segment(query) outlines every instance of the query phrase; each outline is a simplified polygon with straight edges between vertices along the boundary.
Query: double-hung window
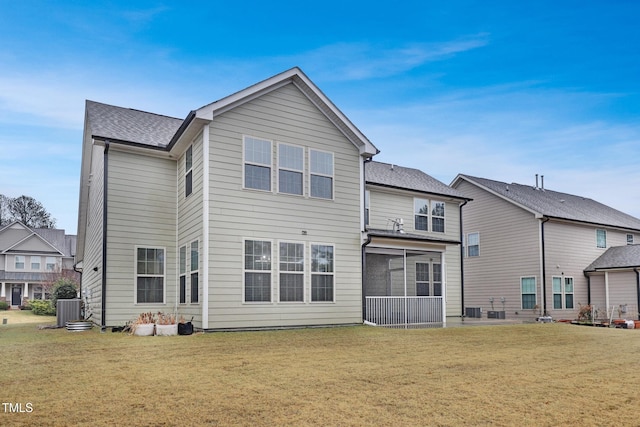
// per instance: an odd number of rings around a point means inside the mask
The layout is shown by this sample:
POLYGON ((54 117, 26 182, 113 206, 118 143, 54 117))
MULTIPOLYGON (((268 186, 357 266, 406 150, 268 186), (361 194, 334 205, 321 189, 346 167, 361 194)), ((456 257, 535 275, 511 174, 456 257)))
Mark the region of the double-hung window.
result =
POLYGON ((187 247, 182 245, 179 250, 179 304, 186 304, 186 283, 187 279, 186 270, 186 261, 187 247))
POLYGON ((429 231, 429 201, 425 199, 415 198, 414 201, 414 208, 415 222, 414 226, 416 230, 429 231))
POLYGON ((370 222, 370 200, 371 196, 369 190, 365 190, 365 225, 369 226, 370 222))
POLYGON ((310 196, 316 198, 333 199, 334 160, 333 153, 320 151, 311 149, 309 154, 310 160, 310 196))
POLYGON ((431 203, 431 212, 432 232, 445 232, 445 202, 433 201, 431 203))
POLYGON ((244 187, 247 188, 267 191, 271 191, 271 176, 272 154, 272 141, 246 136, 244 138, 244 187))
POLYGON ((190 299, 191 303, 199 303, 199 251, 198 242, 197 240, 193 242, 191 242, 190 248, 190 266, 191 292, 190 299))
POLYGON ((304 150, 302 147, 284 144, 278 144, 278 188, 280 193, 303 195, 304 158, 304 150))
POLYGON ((165 248, 141 247, 136 247, 136 303, 164 303, 165 265, 165 248))
POLYGON ((555 276, 552 278, 553 298, 553 305, 554 309, 574 309, 574 284, 573 277, 559 277, 555 276))
POLYGON ((40 270, 41 266, 41 257, 39 256, 31 256, 30 262, 31 264, 31 270, 37 271, 40 270))
POLYGON ((628 234, 627 233, 626 238, 627 245, 633 245, 634 243, 634 234, 628 234))
POLYGON ((471 233, 467 234, 467 256, 470 257, 478 257, 479 255, 479 233, 475 232, 476 233, 471 233))
POLYGON ((279 298, 280 302, 304 302, 304 244, 300 243, 279 242, 279 298))
POLYGON ((521 277, 521 293, 522 309, 534 309, 536 305, 536 277, 521 277))
POLYGON ((606 230, 604 229, 596 229, 596 247, 599 248, 606 248, 606 230))
POLYGON ((193 147, 194 146, 190 145, 187 150, 185 154, 185 197, 189 196, 192 192, 193 182, 193 172, 192 168, 193 164, 193 147))
POLYGON ((25 256, 17 255, 15 257, 15 269, 18 270, 24 270, 25 268, 25 256))
POLYGON ((311 302, 334 302, 334 247, 330 245, 311 244, 311 302))
POLYGON ((46 257, 46 270, 49 271, 56 271, 57 261, 55 257, 46 257))
POLYGON ((271 241, 249 240, 245 240, 244 245, 244 302, 271 302, 271 241))
POLYGON ((433 266, 433 296, 442 296, 442 264, 434 263, 433 266))

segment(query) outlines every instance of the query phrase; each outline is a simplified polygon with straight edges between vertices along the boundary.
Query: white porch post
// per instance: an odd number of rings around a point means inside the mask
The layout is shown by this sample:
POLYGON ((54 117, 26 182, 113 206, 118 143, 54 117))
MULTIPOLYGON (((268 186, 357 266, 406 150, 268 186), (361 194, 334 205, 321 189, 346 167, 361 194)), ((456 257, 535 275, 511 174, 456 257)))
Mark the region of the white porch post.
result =
POLYGON ((403 249, 403 262, 404 284, 404 303, 405 325, 409 324, 408 323, 408 316, 407 309, 408 311, 407 292, 407 253, 406 249, 403 249))
POLYGON ((2 282, 1 284, 0 282, 0 297, 6 298, 6 294, 5 287, 6 283, 2 282))
POLYGON ((606 308, 607 318, 610 318, 610 312, 609 314, 610 304, 609 283, 609 278, 608 271, 605 271, 605 294, 606 308))
POLYGON ((442 320, 443 324, 446 324, 446 311, 447 289, 447 280, 445 256, 445 252, 441 252, 441 272, 442 278, 441 276, 442 282, 442 320))
MULTIPOLYGON (((27 282, 25 282, 24 287, 24 293, 22 297, 23 300, 29 296, 29 283, 27 282)), ((20 305, 22 305, 22 301, 21 300, 20 305)))

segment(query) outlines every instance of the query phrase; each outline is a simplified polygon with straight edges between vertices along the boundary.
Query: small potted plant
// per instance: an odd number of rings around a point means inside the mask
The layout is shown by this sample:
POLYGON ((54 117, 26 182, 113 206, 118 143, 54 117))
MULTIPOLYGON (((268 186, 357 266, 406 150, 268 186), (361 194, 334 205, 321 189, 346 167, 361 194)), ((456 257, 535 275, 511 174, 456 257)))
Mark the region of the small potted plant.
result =
POLYGON ((169 314, 161 312, 157 312, 156 328, 156 332, 155 332, 157 336, 164 336, 177 335, 178 331, 178 327, 175 314, 169 314))
POLYGON ((135 321, 131 323, 130 329, 132 334, 138 336, 150 336, 154 335, 155 323, 155 318, 152 312, 145 313, 141 313, 135 321))

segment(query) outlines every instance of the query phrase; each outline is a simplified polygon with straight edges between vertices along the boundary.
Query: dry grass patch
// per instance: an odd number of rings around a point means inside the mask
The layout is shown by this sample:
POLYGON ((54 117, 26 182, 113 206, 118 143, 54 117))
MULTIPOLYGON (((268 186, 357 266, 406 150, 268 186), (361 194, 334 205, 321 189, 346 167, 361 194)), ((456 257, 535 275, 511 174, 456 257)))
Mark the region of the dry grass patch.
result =
POLYGON ((41 316, 33 314, 33 312, 29 310, 17 310, 6 310, 0 311, 0 319, 7 319, 6 325, 2 325, 2 320, 0 320, 0 327, 10 325, 30 323, 47 324, 55 324, 57 320, 55 316, 41 316))
POLYGON ((18 326, 0 329, 0 386, 7 401, 33 403, 34 412, 27 414, 0 414, 0 425, 377 425, 621 425, 636 425, 639 403, 634 391, 640 380, 637 361, 640 350, 640 331, 547 324, 443 329, 401 330, 363 327, 203 334, 169 337, 138 337, 93 331, 72 333, 64 330, 37 330, 32 326, 18 326))

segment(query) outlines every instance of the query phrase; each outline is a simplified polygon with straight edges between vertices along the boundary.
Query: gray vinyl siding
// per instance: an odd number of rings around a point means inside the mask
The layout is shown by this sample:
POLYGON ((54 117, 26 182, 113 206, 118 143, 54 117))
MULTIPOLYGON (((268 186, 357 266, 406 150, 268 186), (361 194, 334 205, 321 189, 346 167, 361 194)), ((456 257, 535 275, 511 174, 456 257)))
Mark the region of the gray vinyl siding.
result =
POLYGON ((175 307, 176 294, 176 161, 122 152, 112 147, 109 153, 107 238, 107 315, 106 324, 110 326, 122 324, 133 319, 141 312, 173 311, 175 307), (165 304, 135 304, 135 246, 165 248, 165 304))
POLYGON ((360 160, 357 149, 339 132, 295 86, 290 84, 216 117, 210 128, 210 153, 209 162, 211 214, 210 218, 209 299, 209 329, 355 323, 362 321, 361 302, 360 201, 360 160), (305 195, 308 195, 308 149, 334 152, 334 200, 323 200, 277 193, 277 142, 305 147, 305 195), (243 303, 243 239, 272 240, 272 302, 267 304, 243 303), (280 241, 300 242, 305 244, 305 303, 277 303, 278 271, 278 245, 280 241), (243 134, 272 140, 272 192, 266 192, 243 189, 243 134), (335 303, 310 303, 310 282, 309 259, 310 243, 335 245, 335 273, 334 277, 335 303))
POLYGON ((536 277, 537 304, 542 305, 540 268, 539 223, 533 214, 520 208, 463 180, 456 188, 472 200, 463 209, 463 223, 465 238, 470 233, 478 232, 480 241, 479 257, 464 257, 464 307, 481 307, 485 313, 489 310, 502 310, 501 297, 505 298, 504 308, 508 318, 520 317, 525 318, 540 315, 532 310, 522 310, 520 281, 522 277, 536 277), (493 309, 488 298, 494 298, 493 309))
MULTIPOLYGON (((203 239, 202 235, 203 213, 203 158, 202 133, 192 143, 192 193, 185 197, 185 153, 179 158, 177 167, 178 171, 178 251, 180 247, 187 246, 187 265, 191 264, 189 254, 191 242, 197 240, 199 247, 199 255, 200 273, 202 270, 203 260, 202 255, 203 239)), ((204 284, 202 280, 202 274, 199 273, 199 296, 197 305, 191 303, 190 271, 187 271, 186 288, 186 304, 178 304, 178 314, 189 320, 193 317, 194 326, 202 327, 202 289, 204 284)), ((179 298, 179 267, 177 267, 176 290, 176 298, 179 298)), ((175 260, 179 263, 179 251, 175 260)))
POLYGON ((102 322, 101 301, 102 293, 103 251, 102 247, 103 229, 104 183, 104 160, 103 155, 104 147, 93 146, 91 152, 91 180, 89 186, 87 222, 85 233, 83 268, 83 273, 81 277, 82 290, 81 294, 85 304, 86 315, 90 317, 99 326, 102 322))
MULTIPOLYGON (((393 223, 389 219, 402 218, 404 223, 404 231, 441 239, 454 240, 459 240, 460 236, 459 221, 459 203, 451 201, 441 197, 398 190, 385 189, 373 186, 366 187, 370 192, 370 211, 369 228, 375 229, 392 230, 393 223), (436 201, 445 202, 445 233, 439 232, 415 230, 414 209, 414 198, 426 199, 432 201, 436 201)), ((431 230, 431 221, 428 228, 431 230)))
MULTIPOLYGON (((607 247, 626 245, 626 236, 627 232, 600 226, 588 225, 566 222, 552 221, 545 223, 545 243, 547 283, 548 311, 555 318, 575 318, 579 310, 579 304, 588 305, 587 280, 583 272, 585 268, 606 251, 606 248, 596 248, 596 229, 606 229, 606 239, 607 247), (574 310, 554 310, 552 302, 552 276, 574 277, 574 310)), ((592 280, 592 301, 597 301, 593 298, 594 294, 593 278, 592 280)), ((605 303, 604 298, 599 303, 604 309, 605 303)), ((617 277, 617 274, 610 274, 610 278, 617 277)), ((630 301, 636 301, 633 297, 630 301)))
MULTIPOLYGON (((370 193, 369 223, 368 228, 374 229, 393 230, 393 224, 389 219, 403 218, 404 224, 404 231, 438 239, 444 239, 456 241, 460 240, 460 214, 459 203, 444 199, 440 197, 400 190, 386 189, 374 186, 367 186, 370 193), (438 232, 415 230, 414 224, 414 198, 420 198, 432 201, 445 201, 445 233, 438 232)), ((461 288, 461 274, 460 245, 447 245, 444 252, 445 269, 443 273, 447 286, 446 290, 447 316, 458 316, 462 315, 461 302, 462 293, 461 288)), ((430 250, 427 246, 424 250, 430 250)))

